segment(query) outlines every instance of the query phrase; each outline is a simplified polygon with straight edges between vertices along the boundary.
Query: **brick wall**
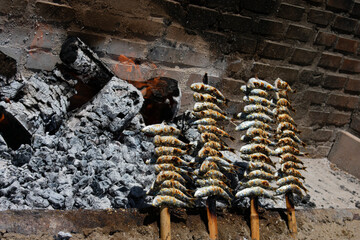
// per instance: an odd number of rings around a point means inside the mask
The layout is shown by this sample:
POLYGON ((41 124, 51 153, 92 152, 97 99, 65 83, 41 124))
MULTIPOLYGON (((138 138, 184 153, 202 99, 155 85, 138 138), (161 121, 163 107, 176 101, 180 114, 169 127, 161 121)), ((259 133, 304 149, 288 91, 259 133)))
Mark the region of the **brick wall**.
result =
POLYGON ((327 156, 339 128, 360 133, 359 93, 360 89, 360 64, 359 51, 360 29, 360 2, 351 0, 230 0, 226 1, 216 0, 211 1, 199 0, 192 1, 182 0, 82 0, 51 0, 0 0, 0 50, 16 60, 18 69, 25 77, 34 71, 51 70, 59 60, 58 54, 62 43, 68 35, 78 36, 96 51, 104 62, 110 66, 119 77, 131 80, 147 79, 159 75, 173 78, 178 80, 183 91, 183 101, 182 110, 188 109, 193 105, 189 84, 200 80, 205 72, 209 73, 211 83, 224 91, 231 101, 227 109, 229 115, 239 112, 243 106, 239 86, 255 74, 271 82, 280 77, 289 82, 298 92, 291 97, 297 111, 294 116, 302 132, 301 137, 310 145, 306 150, 316 156, 327 156), (123 55, 138 65, 130 73, 128 69, 134 66, 119 55, 123 55))

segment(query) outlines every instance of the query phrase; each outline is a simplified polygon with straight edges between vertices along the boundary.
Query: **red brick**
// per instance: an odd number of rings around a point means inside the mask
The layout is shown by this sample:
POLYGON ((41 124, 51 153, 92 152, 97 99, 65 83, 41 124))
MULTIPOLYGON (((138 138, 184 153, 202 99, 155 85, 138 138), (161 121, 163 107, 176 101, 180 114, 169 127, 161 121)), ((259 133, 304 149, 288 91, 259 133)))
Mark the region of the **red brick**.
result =
POLYGON ((360 60, 347 58, 344 58, 343 64, 342 65, 340 69, 340 71, 355 73, 360 73, 360 60))
POLYGON ((48 21, 61 22, 69 22, 73 20, 75 16, 75 12, 74 9, 67 5, 63 4, 59 4, 51 2, 43 1, 37 1, 35 5, 35 7, 36 13, 44 18, 48 21))
POLYGON ((338 126, 342 126, 349 123, 350 121, 351 113, 347 112, 330 112, 330 113, 327 120, 327 124, 332 125, 338 126))
POLYGON ((349 33, 350 33, 354 32, 357 25, 357 20, 350 18, 344 17, 337 15, 339 16, 336 16, 333 26, 332 25, 333 29, 334 29, 340 32, 349 33))
POLYGON ((354 109, 358 107, 359 101, 359 97, 355 96, 341 94, 331 93, 329 97, 327 103, 329 105, 340 108, 350 109, 354 109))
POLYGON ((353 0, 328 0, 327 3, 327 7, 331 9, 338 10, 348 11, 350 8, 352 4, 353 0))
POLYGON ((265 41, 265 46, 261 54, 261 56, 272 59, 284 59, 289 56, 288 55, 291 49, 290 45, 280 43, 269 41, 265 41))
POLYGON ((309 49, 300 48, 296 48, 291 58, 290 62, 293 63, 300 65, 311 65, 313 61, 316 56, 317 52, 313 50, 309 49))
POLYGON ((280 37, 283 33, 284 26, 282 21, 278 21, 270 19, 260 19, 259 22, 255 23, 253 29, 254 32, 257 33, 264 35, 268 35, 278 37, 280 37))
POLYGON ((308 69, 303 69, 300 73, 299 78, 299 80, 302 84, 303 83, 311 85, 318 85, 322 82, 323 78, 323 73, 318 72, 308 69))
POLYGON ((309 13, 308 14, 308 21, 322 26, 327 26, 332 20, 334 16, 333 12, 316 9, 310 9, 309 13))
POLYGON ((360 133, 360 116, 358 115, 354 115, 351 120, 350 128, 351 128, 359 133, 360 133))
POLYGON ((338 41, 335 47, 336 50, 353 53, 356 53, 359 45, 359 41, 358 41, 351 39, 339 37, 338 41))
POLYGON ((245 9, 260 13, 271 13, 274 8, 276 1, 274 0, 242 0, 240 6, 245 9))
POLYGON ((297 77, 299 73, 299 69, 298 68, 283 66, 277 66, 276 68, 275 66, 274 74, 276 78, 278 77, 287 82, 290 84, 292 84, 296 82, 297 81, 297 77))
POLYGON ((292 39, 298 40, 303 42, 307 42, 310 38, 312 36, 313 30, 313 29, 299 25, 290 24, 286 33, 286 37, 292 39))
POLYGON ((323 87, 333 89, 340 89, 344 88, 345 85, 347 81, 347 77, 346 76, 335 74, 337 75, 326 75, 324 80, 323 87))
POLYGON ((332 69, 336 69, 340 67, 340 63, 341 63, 342 56, 333 54, 332 53, 324 52, 324 54, 323 52, 319 61, 318 66, 320 66, 326 68, 332 69))
POLYGON ((302 18, 303 14, 305 10, 303 7, 298 6, 285 3, 282 3, 279 8, 278 11, 277 16, 282 18, 287 19, 294 21, 300 21, 302 18))
POLYGON ((241 15, 229 14, 224 13, 224 14, 221 15, 220 26, 223 29, 227 29, 238 32, 245 32, 250 30, 252 22, 250 17, 242 16, 241 15))
POLYGON ((316 44, 323 45, 329 47, 333 46, 337 38, 338 37, 334 34, 325 32, 319 32, 317 35, 315 42, 316 44))
POLYGON ((328 97, 328 93, 320 90, 310 89, 305 92, 304 97, 305 98, 304 100, 308 101, 312 104, 320 104, 326 103, 328 97))
POLYGON ((346 84, 345 86, 345 90, 350 92, 359 93, 360 91, 360 79, 358 79, 350 78, 346 84))

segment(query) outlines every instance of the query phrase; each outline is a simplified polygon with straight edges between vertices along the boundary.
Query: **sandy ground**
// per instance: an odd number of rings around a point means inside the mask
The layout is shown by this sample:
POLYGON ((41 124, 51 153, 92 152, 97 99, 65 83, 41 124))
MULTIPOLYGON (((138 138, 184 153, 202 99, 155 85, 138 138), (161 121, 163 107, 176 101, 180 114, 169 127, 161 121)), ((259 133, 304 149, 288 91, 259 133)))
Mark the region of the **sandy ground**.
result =
MULTIPOLYGON (((310 199, 310 203, 314 203, 316 205, 308 204, 307 207, 311 206, 315 208, 333 208, 337 209, 350 208, 356 208, 356 202, 360 209, 360 180, 357 178, 339 169, 325 158, 319 159, 305 159, 304 157, 303 161, 308 170, 301 172, 305 178, 305 185, 309 191, 310 199)), ((284 203, 280 201, 275 206, 279 208, 284 208, 284 203)), ((298 208, 303 208, 303 206, 298 206, 298 208)))

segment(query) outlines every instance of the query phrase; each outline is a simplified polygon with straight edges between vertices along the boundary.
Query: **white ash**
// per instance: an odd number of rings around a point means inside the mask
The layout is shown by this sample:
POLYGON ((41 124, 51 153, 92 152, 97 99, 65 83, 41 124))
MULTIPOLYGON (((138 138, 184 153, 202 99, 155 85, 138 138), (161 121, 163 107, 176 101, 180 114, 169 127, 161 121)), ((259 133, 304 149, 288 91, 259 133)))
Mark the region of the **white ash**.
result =
POLYGON ((26 95, 17 102, 12 102, 10 107, 4 101, 0 103, 18 118, 31 123, 32 140, 30 145, 22 145, 18 150, 13 150, 7 147, 5 141, 0 137, 0 146, 2 150, 0 154, 0 210, 15 209, 93 209, 141 207, 148 207, 145 192, 150 186, 155 176, 150 168, 143 161, 151 157, 154 147, 150 139, 142 134, 140 130, 144 126, 142 116, 138 114, 143 101, 141 94, 136 88, 115 77, 88 103, 83 106, 78 112, 69 115, 65 113, 69 98, 63 99, 59 91, 62 82, 51 81, 42 75, 38 74, 27 81, 26 95), (45 121, 39 114, 46 116, 57 115, 62 117, 61 126, 52 136, 45 132, 45 121), (40 106, 36 114, 30 113, 30 109, 36 109, 36 100, 40 106), (51 107, 47 106, 45 98, 49 99, 51 107), (25 111, 20 114, 21 109, 25 111))

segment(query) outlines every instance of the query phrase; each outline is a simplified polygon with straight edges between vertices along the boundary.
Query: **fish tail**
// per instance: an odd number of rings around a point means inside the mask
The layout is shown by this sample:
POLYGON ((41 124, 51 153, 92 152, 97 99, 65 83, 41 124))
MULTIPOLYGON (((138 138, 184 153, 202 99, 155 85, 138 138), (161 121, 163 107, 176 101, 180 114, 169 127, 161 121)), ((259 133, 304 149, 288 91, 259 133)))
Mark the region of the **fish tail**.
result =
POLYGON ((302 140, 301 143, 301 145, 304 147, 306 147, 306 142, 305 144, 302 140))
POLYGON ((235 138, 231 136, 229 137, 232 142, 233 140, 234 142, 235 138))

